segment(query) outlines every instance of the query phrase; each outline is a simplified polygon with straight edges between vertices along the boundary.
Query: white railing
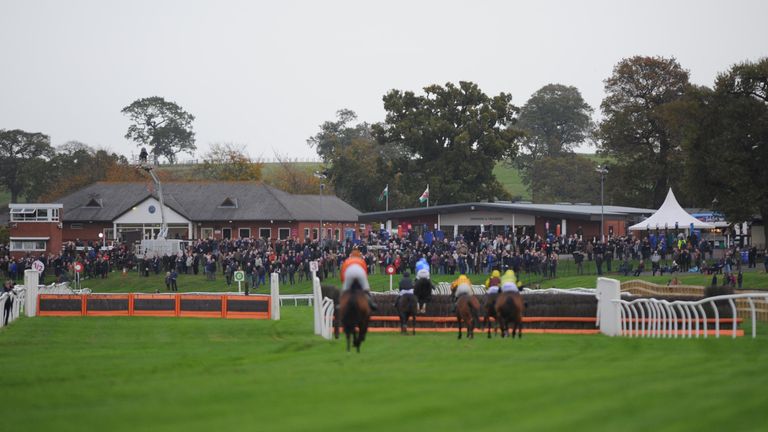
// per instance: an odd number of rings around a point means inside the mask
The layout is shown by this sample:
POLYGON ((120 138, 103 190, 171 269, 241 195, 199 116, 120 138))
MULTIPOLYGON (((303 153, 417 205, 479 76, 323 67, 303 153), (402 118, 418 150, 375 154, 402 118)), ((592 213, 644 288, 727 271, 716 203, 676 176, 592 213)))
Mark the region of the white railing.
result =
POLYGON ((18 318, 24 309, 26 290, 24 287, 16 287, 13 291, 1 294, 0 297, 0 328, 10 324, 18 318), (6 307, 10 301, 10 308, 7 313, 9 314, 6 317, 6 307))
POLYGON ((292 295, 280 295, 279 298, 280 305, 282 306, 285 301, 294 301, 294 306, 298 306, 299 302, 305 302, 309 306, 313 306, 313 302, 314 294, 294 294, 292 295))
MULTIPOLYGON (((451 290, 451 283, 447 282, 440 282, 432 289, 432 294, 439 295, 450 295, 452 291, 451 290)), ((487 291, 486 287, 483 285, 472 285, 471 287, 474 295, 485 295, 487 291)))
POLYGON ((93 292, 89 288, 77 289, 71 289, 69 282, 59 283, 60 284, 55 283, 48 285, 38 285, 38 294, 89 294, 93 292))
POLYGON ((652 298, 645 298, 629 301, 618 299, 611 299, 612 303, 618 307, 619 335, 634 337, 685 337, 689 338, 702 336, 708 337, 708 323, 713 323, 715 327, 714 336, 720 338, 722 320, 716 302, 727 302, 731 310, 731 328, 729 332, 735 339, 737 335, 738 325, 736 299, 747 299, 751 313, 752 338, 756 338, 756 312, 755 301, 762 301, 768 303, 768 293, 748 293, 717 296, 705 298, 697 301, 669 301, 652 298), (711 311, 711 315, 707 316, 707 310, 711 311))
POLYGON ((321 318, 321 330, 320 335, 324 338, 329 340, 333 338, 334 327, 333 323, 335 308, 333 300, 325 296, 322 301, 321 318))

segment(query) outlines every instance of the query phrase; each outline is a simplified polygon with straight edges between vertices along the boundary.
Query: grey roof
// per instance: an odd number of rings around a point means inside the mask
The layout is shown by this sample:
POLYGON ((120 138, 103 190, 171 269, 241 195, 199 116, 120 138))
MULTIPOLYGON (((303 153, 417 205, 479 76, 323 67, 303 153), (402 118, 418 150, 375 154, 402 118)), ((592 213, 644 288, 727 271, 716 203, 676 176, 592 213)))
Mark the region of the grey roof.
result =
MULTIPOLYGON (((166 205, 191 221, 244 220, 284 220, 309 221, 323 219, 331 221, 342 221, 357 222, 360 212, 334 195, 323 195, 322 200, 322 215, 319 195, 293 195, 258 182, 163 182, 164 201, 166 205), (223 208, 219 206, 228 198, 237 203, 237 208, 223 208)), ((136 205, 150 197, 158 197, 148 191, 145 183, 114 183, 98 182, 57 200, 63 204, 63 221, 112 221, 136 205), (102 207, 86 207, 92 196, 101 200, 102 207)))
MULTIPOLYGON (((360 215, 360 221, 379 221, 384 219, 409 217, 436 214, 445 214, 465 212, 478 210, 521 213, 545 216, 569 217, 579 219, 588 219, 601 214, 601 205, 563 204, 502 203, 476 203, 467 203, 414 208, 367 213, 360 215)), ((651 209, 605 205, 603 213, 607 216, 619 217, 623 218, 627 217, 653 214, 656 209, 651 209)))

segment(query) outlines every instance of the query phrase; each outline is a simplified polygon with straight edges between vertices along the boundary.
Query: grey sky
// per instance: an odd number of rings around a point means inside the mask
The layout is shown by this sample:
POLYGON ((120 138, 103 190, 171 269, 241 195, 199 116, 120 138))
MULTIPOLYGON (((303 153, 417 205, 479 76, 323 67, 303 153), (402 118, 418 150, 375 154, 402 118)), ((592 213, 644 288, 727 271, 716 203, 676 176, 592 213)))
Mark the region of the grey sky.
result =
POLYGON ((241 1, 70 1, 1 0, 0 11, 0 129, 17 128, 49 134, 55 146, 73 139, 126 154, 137 151, 135 145, 122 138, 129 123, 119 110, 137 98, 158 95, 174 101, 196 116, 198 154, 217 141, 246 145, 250 156, 317 156, 305 143, 323 121, 333 119, 337 108, 351 108, 363 121, 383 121, 382 95, 390 89, 419 90, 427 84, 473 80, 487 93, 511 92, 515 105, 522 105, 534 91, 551 82, 577 86, 589 104, 599 111, 604 81, 619 60, 636 54, 674 56, 690 71, 694 83, 711 85, 717 73, 727 70, 732 63, 768 56, 768 1, 466 1, 278 1, 260 3, 241 1))

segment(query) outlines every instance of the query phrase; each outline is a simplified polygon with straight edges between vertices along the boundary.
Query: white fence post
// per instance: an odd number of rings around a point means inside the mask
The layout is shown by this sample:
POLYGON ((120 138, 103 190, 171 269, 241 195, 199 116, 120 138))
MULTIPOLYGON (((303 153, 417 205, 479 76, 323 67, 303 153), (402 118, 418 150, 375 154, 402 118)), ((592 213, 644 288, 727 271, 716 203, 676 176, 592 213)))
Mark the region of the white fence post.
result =
POLYGON ((38 294, 39 272, 35 270, 29 269, 25 271, 24 278, 24 282, 26 291, 25 296, 25 312, 27 317, 34 317, 37 313, 37 298, 38 294))
POLYGON ((321 335, 322 319, 322 306, 323 308, 320 282, 319 278, 315 277, 313 279, 313 295, 314 317, 314 331, 316 335, 321 335))
POLYGON ((610 336, 616 336, 621 334, 620 317, 619 305, 612 300, 620 300, 620 281, 613 279, 600 277, 597 281, 598 315, 600 329, 601 333, 610 336))
POLYGON ((279 279, 279 275, 276 273, 272 273, 270 281, 271 283, 270 289, 271 315, 270 320, 280 320, 280 298, 279 279))

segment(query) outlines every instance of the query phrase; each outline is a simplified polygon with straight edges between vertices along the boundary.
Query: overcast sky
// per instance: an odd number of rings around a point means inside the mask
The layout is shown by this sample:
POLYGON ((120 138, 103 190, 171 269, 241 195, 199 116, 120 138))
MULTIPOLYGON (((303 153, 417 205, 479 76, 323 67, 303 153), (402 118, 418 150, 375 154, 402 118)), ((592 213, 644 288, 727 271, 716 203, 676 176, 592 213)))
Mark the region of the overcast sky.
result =
POLYGON ((576 86, 597 112, 603 96, 603 82, 619 59, 635 55, 675 56, 690 72, 693 83, 711 85, 717 73, 727 70, 733 63, 768 56, 768 1, 572 1, 270 1, 71 1, 1 0, 0 5, 0 129, 21 129, 49 134, 54 146, 75 140, 128 155, 137 147, 123 138, 129 122, 119 111, 136 99, 156 95, 178 103, 196 117, 198 155, 206 151, 211 143, 228 142, 245 145, 251 157, 317 157, 306 141, 324 121, 333 119, 338 108, 356 110, 361 121, 376 122, 384 119, 381 97, 392 88, 418 91, 428 84, 474 80, 489 96, 508 91, 521 107, 533 92, 550 82, 576 86))

